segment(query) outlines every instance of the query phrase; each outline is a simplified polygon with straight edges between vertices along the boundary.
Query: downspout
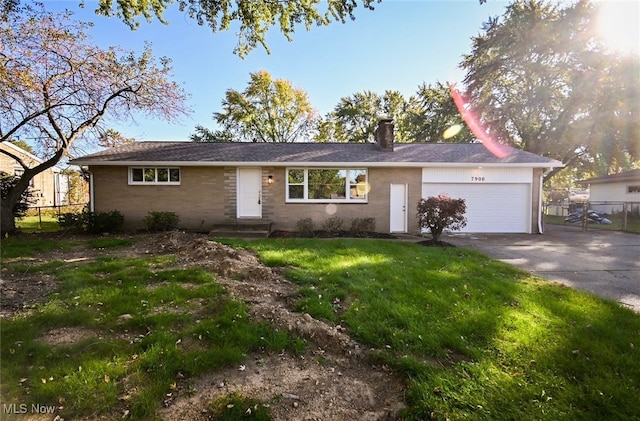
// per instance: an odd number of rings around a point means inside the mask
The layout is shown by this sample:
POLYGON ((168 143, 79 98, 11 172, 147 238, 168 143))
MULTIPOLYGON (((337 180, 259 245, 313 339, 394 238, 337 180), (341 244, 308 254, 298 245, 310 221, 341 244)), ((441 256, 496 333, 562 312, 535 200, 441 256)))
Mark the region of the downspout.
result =
POLYGON ((94 199, 94 181, 93 174, 91 171, 87 170, 89 173, 89 202, 90 212, 95 212, 94 199))
POLYGON ((544 225, 543 202, 543 181, 545 176, 551 172, 554 168, 549 168, 541 174, 539 180, 539 185, 538 218, 538 226, 539 234, 544 234, 544 225))
POLYGON ((539 203, 538 210, 538 226, 539 234, 543 234, 544 233, 543 218, 544 220, 543 209, 543 182, 544 174, 541 174, 539 178, 539 200, 538 205, 539 203))

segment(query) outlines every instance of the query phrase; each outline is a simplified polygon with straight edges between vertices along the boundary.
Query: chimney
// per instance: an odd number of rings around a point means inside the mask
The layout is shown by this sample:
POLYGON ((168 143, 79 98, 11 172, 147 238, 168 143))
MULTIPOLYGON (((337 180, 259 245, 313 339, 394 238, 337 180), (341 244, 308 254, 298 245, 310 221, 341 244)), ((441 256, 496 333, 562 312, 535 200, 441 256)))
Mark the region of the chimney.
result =
POLYGON ((378 125, 375 131, 375 135, 376 147, 380 150, 384 152, 393 152, 394 148, 394 125, 392 119, 381 119, 378 123, 378 125))

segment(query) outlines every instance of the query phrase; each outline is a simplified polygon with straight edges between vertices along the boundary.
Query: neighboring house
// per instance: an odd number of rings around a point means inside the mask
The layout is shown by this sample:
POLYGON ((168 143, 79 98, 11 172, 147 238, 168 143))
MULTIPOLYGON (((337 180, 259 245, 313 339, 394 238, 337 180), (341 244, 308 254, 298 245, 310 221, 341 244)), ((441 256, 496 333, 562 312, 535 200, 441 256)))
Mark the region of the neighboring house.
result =
POLYGON ((622 211, 624 202, 640 202, 640 169, 636 169, 615 174, 580 181, 577 183, 590 187, 590 193, 589 202, 591 203, 590 207, 597 212, 610 213, 618 212, 622 211))
POLYGON ((151 211, 171 211, 179 215, 181 228, 207 231, 214 225, 246 220, 272 222, 274 230, 295 230, 297 221, 310 217, 318 228, 329 217, 340 217, 348 228, 353 218, 375 218, 377 232, 398 233, 420 233, 416 215, 419 198, 445 193, 466 199, 468 224, 464 232, 499 232, 538 233, 541 226, 541 178, 546 169, 562 166, 561 162, 513 148, 510 155, 502 159, 495 157, 481 144, 393 143, 393 123, 384 119, 378 127, 376 143, 213 143, 187 142, 137 142, 75 159, 70 163, 89 167, 91 191, 91 206, 94 211, 118 210, 125 216, 125 229, 143 228, 143 218, 151 211))
MULTIPOLYGON (((68 197, 69 181, 67 176, 63 174, 61 169, 55 166, 38 174, 31 180, 30 185, 34 202, 30 206, 57 206, 68 204, 68 197)), ((0 142, 0 171, 13 176, 20 176, 25 171, 19 162, 2 151, 5 151, 21 159, 30 169, 44 162, 40 158, 9 142, 0 142)))

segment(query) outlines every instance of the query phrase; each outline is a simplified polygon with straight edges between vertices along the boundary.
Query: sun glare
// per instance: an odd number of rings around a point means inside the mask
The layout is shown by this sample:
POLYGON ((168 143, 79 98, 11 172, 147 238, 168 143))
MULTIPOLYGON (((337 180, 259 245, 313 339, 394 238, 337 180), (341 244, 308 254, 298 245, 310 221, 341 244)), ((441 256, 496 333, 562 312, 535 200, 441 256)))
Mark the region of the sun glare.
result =
POLYGON ((598 31, 604 42, 609 48, 623 53, 640 55, 640 2, 633 0, 605 0, 598 3, 599 8, 597 18, 598 31))

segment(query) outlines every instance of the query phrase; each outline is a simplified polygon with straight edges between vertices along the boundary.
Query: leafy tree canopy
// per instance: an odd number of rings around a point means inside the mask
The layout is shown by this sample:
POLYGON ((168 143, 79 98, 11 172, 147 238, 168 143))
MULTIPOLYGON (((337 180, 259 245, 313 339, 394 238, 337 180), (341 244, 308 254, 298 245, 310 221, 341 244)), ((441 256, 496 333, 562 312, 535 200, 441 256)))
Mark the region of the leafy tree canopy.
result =
POLYGON ((439 82, 428 85, 424 83, 418 87, 417 91, 410 99, 409 113, 405 118, 406 131, 410 133, 413 141, 438 143, 439 142, 473 142, 475 138, 465 123, 453 100, 448 86, 439 82))
MULTIPOLYGON (((561 161, 570 166, 605 160, 607 172, 614 172, 625 159, 637 160, 640 156, 640 80, 638 76, 640 69, 639 56, 625 56, 609 52, 596 36, 595 23, 596 8, 590 1, 580 1, 563 9, 538 0, 528 0, 511 3, 502 17, 490 20, 484 27, 484 32, 473 39, 473 51, 462 61, 462 67, 467 72, 465 80, 467 101, 494 140, 561 161)), ((546 176, 547 180, 561 169, 557 169, 546 176)))
POLYGON ((297 25, 303 25, 308 30, 313 26, 325 26, 337 21, 343 23, 348 19, 355 19, 354 12, 359 3, 366 9, 374 10, 374 4, 381 0, 270 0, 266 1, 245 0, 101 0, 96 13, 106 16, 117 16, 133 29, 137 28, 141 17, 150 22, 154 17, 166 24, 163 15, 170 4, 176 3, 181 11, 185 12, 200 25, 208 25, 214 33, 230 29, 234 23, 238 28, 238 43, 234 52, 243 57, 250 51, 260 44, 269 52, 265 39, 267 33, 271 27, 277 26, 285 37, 290 41, 297 25))
MULTIPOLYGON (((382 96, 370 91, 359 92, 347 97, 342 97, 332 112, 321 121, 317 141, 358 142, 364 142, 373 141, 378 121, 383 118, 392 118, 396 124, 399 128, 399 120, 404 116, 407 103, 400 92, 387 90, 382 96), (328 135, 332 138, 323 138, 328 135)), ((401 131, 398 127, 396 132, 401 131)), ((396 138, 401 137, 396 134, 396 138)))
POLYGON ((332 112, 319 121, 315 140, 323 142, 331 141, 344 142, 373 142, 378 121, 383 118, 393 118, 395 129, 394 136, 396 142, 469 142, 475 139, 465 124, 451 97, 448 87, 439 82, 433 85, 421 84, 416 93, 407 99, 399 92, 388 90, 382 95, 369 91, 360 92, 341 99, 332 112))
POLYGON ((2 199, 2 232, 15 230, 12 210, 34 176, 57 164, 63 158, 88 145, 110 146, 126 140, 109 128, 112 122, 132 119, 136 113, 173 122, 190 111, 184 107, 186 95, 177 83, 170 80, 171 72, 170 62, 167 58, 155 59, 149 47, 140 55, 116 48, 102 49, 94 46, 85 32, 89 24, 73 20, 71 12, 50 14, 40 7, 16 8, 0 21, 0 140, 31 139, 43 162, 32 167, 10 152, 2 151, 24 168, 23 174, 2 199))
POLYGON ((250 79, 245 90, 241 92, 231 89, 226 91, 225 98, 222 102, 222 112, 214 112, 214 119, 223 128, 221 131, 213 132, 200 126, 196 127, 196 133, 191 135, 191 140, 202 141, 227 141, 231 140, 253 142, 291 142, 308 140, 315 118, 315 111, 309 102, 307 93, 302 89, 294 88, 290 81, 282 79, 273 79, 269 73, 263 70, 250 74, 250 79))
POLYGON ((232 133, 220 130, 216 130, 214 131, 205 127, 201 125, 196 125, 194 133, 190 134, 190 140, 194 142, 232 142, 234 141, 232 133))

